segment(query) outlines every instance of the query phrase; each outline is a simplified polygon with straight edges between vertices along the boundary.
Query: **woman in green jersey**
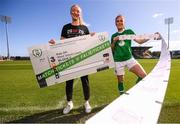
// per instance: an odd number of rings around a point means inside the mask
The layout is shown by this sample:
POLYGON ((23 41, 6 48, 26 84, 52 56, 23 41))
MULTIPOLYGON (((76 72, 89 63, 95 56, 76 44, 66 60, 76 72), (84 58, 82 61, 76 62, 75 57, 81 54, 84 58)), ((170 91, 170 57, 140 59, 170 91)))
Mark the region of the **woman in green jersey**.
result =
MULTIPOLYGON (((115 74, 117 75, 118 81, 118 89, 121 95, 122 94, 124 93, 124 89, 123 82, 125 72, 124 69, 125 67, 129 68, 127 69, 132 72, 138 76, 136 83, 143 79, 147 74, 146 73, 142 66, 133 58, 131 48, 131 40, 119 40, 119 35, 134 35, 135 33, 130 29, 125 29, 125 19, 122 15, 118 15, 115 19, 115 22, 118 32, 114 33, 111 38, 111 46, 113 53, 113 55, 115 63, 115 74)), ((148 39, 135 39, 134 41, 140 44, 144 43, 148 41, 148 39)))

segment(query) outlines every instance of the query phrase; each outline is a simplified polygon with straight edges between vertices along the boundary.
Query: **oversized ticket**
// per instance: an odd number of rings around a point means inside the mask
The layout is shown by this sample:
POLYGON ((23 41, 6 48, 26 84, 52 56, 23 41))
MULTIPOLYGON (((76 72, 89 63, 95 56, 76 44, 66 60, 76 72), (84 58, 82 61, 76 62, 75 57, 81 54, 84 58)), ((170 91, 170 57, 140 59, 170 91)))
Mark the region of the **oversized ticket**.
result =
MULTIPOLYGON (((89 119, 87 120, 85 124, 154 124, 158 123, 158 120, 165 95, 168 84, 169 77, 171 68, 171 59, 167 44, 162 37, 161 55, 160 58, 158 62, 151 72, 142 80, 137 84, 121 96, 120 96, 98 113, 89 119)), ((151 39, 155 36, 157 39, 156 35, 148 35, 144 36, 140 37, 146 39, 151 39)), ((126 37, 130 39, 132 37, 130 36, 123 36, 126 37)), ((141 36, 137 36, 134 38, 138 38, 141 36)))
POLYGON ((156 40, 161 36, 158 34, 145 34, 143 35, 119 35, 119 40, 129 40, 142 39, 140 38, 147 39, 152 39, 156 40))
POLYGON ((39 45, 28 48, 28 50, 33 68, 38 82, 40 87, 44 87, 52 85, 76 78, 86 75, 91 74, 96 72, 114 67, 114 63, 111 49, 110 45, 110 41, 108 39, 108 35, 105 31, 101 33, 97 33, 93 36, 89 35, 81 36, 73 38, 62 40, 53 45, 47 44, 43 45, 39 45))

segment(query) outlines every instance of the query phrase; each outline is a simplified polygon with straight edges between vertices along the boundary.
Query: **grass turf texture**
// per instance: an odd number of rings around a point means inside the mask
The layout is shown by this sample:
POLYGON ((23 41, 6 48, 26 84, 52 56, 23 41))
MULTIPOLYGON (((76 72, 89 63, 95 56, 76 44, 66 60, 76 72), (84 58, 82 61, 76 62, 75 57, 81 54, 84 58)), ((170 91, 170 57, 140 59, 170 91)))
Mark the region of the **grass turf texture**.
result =
MULTIPOLYGON (((71 113, 67 115, 62 115, 62 110, 66 103, 65 94, 65 83, 63 83, 44 88, 39 88, 38 84, 35 77, 30 61, 4 61, 0 63, 0 122, 47 122, 74 123, 85 122, 88 118, 92 116, 103 108, 110 103, 119 96, 117 89, 117 80, 115 75, 113 69, 108 70, 100 72, 95 74, 89 75, 90 84, 91 92, 91 97, 90 102, 94 110, 89 114, 85 114, 83 105, 84 103, 83 93, 80 79, 76 79, 74 83, 74 92, 73 97, 74 107, 75 107, 71 113)), ((180 89, 179 91, 180 83, 179 84, 180 76, 180 60, 172 60, 172 64, 170 77, 165 99, 159 119, 159 123, 165 123, 180 122, 180 89)), ((148 73, 153 69, 158 60, 152 59, 141 59, 139 61, 148 73)), ((136 76, 126 70, 125 81, 125 89, 127 90, 133 86, 136 80, 136 76)))

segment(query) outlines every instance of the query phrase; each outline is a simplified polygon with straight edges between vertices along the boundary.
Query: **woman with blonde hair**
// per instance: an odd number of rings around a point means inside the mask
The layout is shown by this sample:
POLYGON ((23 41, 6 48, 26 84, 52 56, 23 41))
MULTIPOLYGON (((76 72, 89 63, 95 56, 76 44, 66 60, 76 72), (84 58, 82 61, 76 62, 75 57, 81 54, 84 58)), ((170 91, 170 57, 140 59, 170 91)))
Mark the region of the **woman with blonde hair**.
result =
MULTIPOLYGON (((72 5, 70 9, 70 13, 72 18, 72 22, 65 25, 63 27, 61 34, 61 40, 74 37, 86 35, 90 34, 90 33, 87 27, 84 22, 82 15, 82 11, 79 5, 75 4, 76 5, 72 5)), ((81 79, 83 90, 85 102, 84 107, 85 105, 85 111, 86 113, 90 113, 91 111, 91 107, 89 103, 90 93, 89 82, 88 75, 84 76, 82 76, 81 79)), ((67 104, 63 111, 63 114, 68 114, 71 110, 73 107, 72 97, 73 91, 73 84, 74 80, 73 79, 71 80, 66 81, 66 90, 67 104)), ((55 42, 56 41, 52 40, 48 42, 54 45, 55 42)), ((95 33, 91 33, 92 36, 95 33)))
MULTIPOLYGON (((137 79, 136 83, 137 83, 141 80, 147 75, 145 71, 141 65, 135 60, 132 54, 131 45, 132 40, 119 40, 119 36, 122 35, 133 35, 135 34, 133 30, 125 28, 125 20, 124 16, 120 15, 118 15, 115 19, 115 24, 117 28, 117 32, 112 35, 111 40, 111 46, 113 53, 113 55, 115 63, 115 74, 117 75, 118 83, 118 89, 120 94, 122 94, 125 92, 124 89, 124 81, 125 67, 127 67, 129 71, 133 72, 138 78, 137 79)), ((140 39, 135 39, 134 41, 140 44, 147 42, 150 39, 146 39, 142 38, 140 39)), ((156 34, 159 34, 159 36, 161 35, 157 32, 156 34)), ((161 38, 159 37, 157 40, 158 40, 161 38)))

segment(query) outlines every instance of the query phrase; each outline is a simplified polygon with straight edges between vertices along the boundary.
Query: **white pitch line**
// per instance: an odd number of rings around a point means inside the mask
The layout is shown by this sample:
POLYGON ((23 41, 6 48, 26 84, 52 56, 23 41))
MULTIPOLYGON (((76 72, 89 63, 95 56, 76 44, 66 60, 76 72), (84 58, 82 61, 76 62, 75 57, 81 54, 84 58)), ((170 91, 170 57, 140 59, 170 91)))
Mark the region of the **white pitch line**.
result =
POLYGON ((44 107, 32 106, 28 106, 26 107, 18 107, 4 108, 0 108, 0 111, 7 111, 5 112, 12 111, 38 111, 47 110, 51 110, 55 108, 53 107, 44 107))

